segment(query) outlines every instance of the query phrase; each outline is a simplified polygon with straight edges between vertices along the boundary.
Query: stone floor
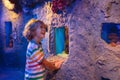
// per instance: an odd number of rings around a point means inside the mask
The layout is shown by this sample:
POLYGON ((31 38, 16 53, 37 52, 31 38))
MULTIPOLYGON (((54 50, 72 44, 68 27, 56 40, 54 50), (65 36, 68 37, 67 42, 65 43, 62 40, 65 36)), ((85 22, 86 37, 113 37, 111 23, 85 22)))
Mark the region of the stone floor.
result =
MULTIPOLYGON (((1 68, 0 66, 0 80, 24 80, 24 72, 25 71, 21 70, 14 68, 1 68)), ((56 71, 52 72, 48 72, 47 74, 48 74, 46 78, 46 80, 55 80, 55 79, 54 75, 58 72, 56 71)))
POLYGON ((0 80, 24 80, 24 73, 20 70, 11 68, 7 68, 7 69, 0 68, 0 80))

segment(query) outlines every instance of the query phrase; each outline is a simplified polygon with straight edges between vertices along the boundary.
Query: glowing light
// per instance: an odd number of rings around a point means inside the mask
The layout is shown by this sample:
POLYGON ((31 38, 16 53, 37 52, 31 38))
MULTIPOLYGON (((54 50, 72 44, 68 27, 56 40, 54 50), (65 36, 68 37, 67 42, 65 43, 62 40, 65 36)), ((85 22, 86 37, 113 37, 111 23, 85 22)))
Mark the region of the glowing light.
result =
POLYGON ((3 3, 6 8, 10 10, 13 10, 15 6, 15 4, 13 4, 8 0, 2 0, 3 3))
POLYGON ((15 19, 19 17, 19 14, 16 13, 12 11, 10 11, 9 14, 13 20, 14 19, 15 19))

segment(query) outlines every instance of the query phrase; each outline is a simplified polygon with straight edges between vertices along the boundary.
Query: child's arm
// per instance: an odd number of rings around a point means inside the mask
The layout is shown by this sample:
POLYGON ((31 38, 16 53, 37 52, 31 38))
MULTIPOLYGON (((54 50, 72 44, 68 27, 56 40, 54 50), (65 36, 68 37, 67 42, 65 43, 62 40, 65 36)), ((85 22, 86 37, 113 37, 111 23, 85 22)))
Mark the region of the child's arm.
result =
POLYGON ((41 49, 37 50, 36 50, 31 57, 31 58, 35 60, 36 62, 41 63, 47 68, 51 70, 56 70, 60 68, 61 67, 57 65, 53 62, 51 62, 47 61, 44 57, 44 54, 41 49))

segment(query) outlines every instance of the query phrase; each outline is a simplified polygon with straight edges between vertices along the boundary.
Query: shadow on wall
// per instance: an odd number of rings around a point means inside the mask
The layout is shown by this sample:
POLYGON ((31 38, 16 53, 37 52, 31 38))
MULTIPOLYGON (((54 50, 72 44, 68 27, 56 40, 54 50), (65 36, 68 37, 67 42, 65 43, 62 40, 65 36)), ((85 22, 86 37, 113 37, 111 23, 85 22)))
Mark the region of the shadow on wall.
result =
POLYGON ((110 79, 102 77, 101 76, 101 80, 110 80, 110 79))

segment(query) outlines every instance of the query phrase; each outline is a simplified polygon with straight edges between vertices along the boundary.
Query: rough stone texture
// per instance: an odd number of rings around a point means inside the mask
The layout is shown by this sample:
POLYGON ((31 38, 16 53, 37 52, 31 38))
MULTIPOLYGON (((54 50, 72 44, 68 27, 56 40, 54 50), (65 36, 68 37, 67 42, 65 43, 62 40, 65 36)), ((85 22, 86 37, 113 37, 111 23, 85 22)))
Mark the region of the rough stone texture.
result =
MULTIPOLYGON (((53 14, 51 10, 51 7, 49 3, 45 3, 45 4, 34 9, 31 14, 29 12, 29 17, 24 13, 20 15, 20 17, 17 22, 12 22, 16 25, 16 23, 20 23, 22 24, 18 26, 22 26, 20 29, 19 34, 21 34, 24 24, 31 18, 35 15, 37 16, 37 19, 39 19, 43 21, 50 27, 59 27, 63 25, 65 25, 69 27, 69 39, 70 43, 69 48, 69 57, 67 61, 63 64, 61 68, 55 76, 56 78, 56 80, 101 80, 101 77, 107 78, 111 80, 120 80, 120 52, 119 47, 114 47, 116 48, 111 47, 101 39, 101 33, 102 23, 108 22, 119 23, 120 23, 120 0, 76 0, 76 2, 74 3, 61 14, 53 14)), ((7 20, 8 16, 4 8, 3 7, 2 16, 4 16, 1 20, 2 22, 0 23, 4 24, 4 21, 7 20)), ((19 49, 23 49, 24 48, 20 46, 19 49)), ((4 31, 3 34, 4 36, 4 31)))
POLYGON ((70 15, 71 15, 71 17, 69 21, 68 20, 70 31, 70 52, 68 61, 63 65, 61 69, 57 74, 56 79, 59 80, 100 80, 102 76, 103 77, 112 80, 120 80, 120 63, 119 52, 119 48, 113 48, 109 46, 101 39, 101 29, 102 23, 107 22, 120 23, 120 18, 119 20, 120 14, 120 1, 118 0, 101 0, 103 1, 97 0, 80 0, 82 1, 77 1, 70 15))

